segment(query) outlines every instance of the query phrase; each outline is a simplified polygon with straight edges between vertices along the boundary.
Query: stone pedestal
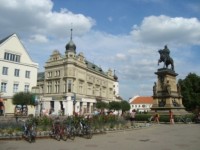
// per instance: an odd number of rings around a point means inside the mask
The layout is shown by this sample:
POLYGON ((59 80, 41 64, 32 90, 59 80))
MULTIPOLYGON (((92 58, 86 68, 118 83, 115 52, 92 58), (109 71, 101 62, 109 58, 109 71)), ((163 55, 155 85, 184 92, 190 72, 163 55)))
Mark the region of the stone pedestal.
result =
POLYGON ((160 68, 162 69, 158 69, 155 73, 157 76, 157 82, 154 83, 153 92, 153 102, 152 111, 156 111, 160 113, 161 115, 168 114, 169 114, 169 110, 172 110, 175 116, 176 115, 181 115, 188 114, 185 110, 185 109, 182 103, 182 96, 180 90, 180 88, 178 84, 176 84, 176 77, 178 74, 174 71, 170 69, 164 68, 160 68))

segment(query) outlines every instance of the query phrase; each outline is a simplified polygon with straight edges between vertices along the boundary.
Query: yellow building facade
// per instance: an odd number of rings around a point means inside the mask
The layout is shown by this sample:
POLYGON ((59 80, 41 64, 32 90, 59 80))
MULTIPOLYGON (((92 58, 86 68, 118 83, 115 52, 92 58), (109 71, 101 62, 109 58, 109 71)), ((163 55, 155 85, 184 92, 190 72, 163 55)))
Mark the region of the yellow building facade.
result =
POLYGON ((65 53, 63 56, 58 50, 54 50, 47 61, 45 65, 45 71, 38 74, 37 88, 36 88, 39 94, 38 100, 40 104, 38 110, 39 112, 53 113, 57 114, 62 113, 65 115, 71 115, 75 112, 80 114, 91 113, 93 112, 97 101, 103 101, 108 103, 112 101, 120 101, 119 94, 118 79, 114 72, 110 69, 106 72, 102 70, 102 68, 87 60, 82 52, 76 54, 76 46, 73 41, 71 35, 70 41, 66 44, 65 49, 65 53))

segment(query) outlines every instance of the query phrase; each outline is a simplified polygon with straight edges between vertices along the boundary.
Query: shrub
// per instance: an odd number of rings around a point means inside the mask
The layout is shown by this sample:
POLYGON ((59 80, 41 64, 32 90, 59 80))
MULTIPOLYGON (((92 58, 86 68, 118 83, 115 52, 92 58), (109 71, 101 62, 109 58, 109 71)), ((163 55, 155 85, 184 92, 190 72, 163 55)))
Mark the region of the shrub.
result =
MULTIPOLYGON (((135 117, 136 121, 149 121, 149 118, 153 115, 149 114, 136 114, 136 119, 135 117)), ((169 122, 169 116, 167 115, 160 115, 159 121, 162 122, 169 122)))

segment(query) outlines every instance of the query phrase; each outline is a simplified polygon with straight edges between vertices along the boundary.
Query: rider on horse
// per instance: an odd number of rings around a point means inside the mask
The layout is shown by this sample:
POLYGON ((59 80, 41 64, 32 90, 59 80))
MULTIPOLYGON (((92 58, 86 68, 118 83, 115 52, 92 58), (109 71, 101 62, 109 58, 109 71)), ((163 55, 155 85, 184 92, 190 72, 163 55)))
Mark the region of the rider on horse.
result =
POLYGON ((170 51, 167 46, 166 44, 164 47, 164 49, 158 51, 160 55, 160 59, 158 61, 158 66, 160 62, 164 62, 164 67, 166 67, 167 68, 170 63, 171 65, 171 69, 174 70, 174 65, 173 60, 170 56, 170 51))
POLYGON ((164 61, 165 63, 168 59, 169 61, 170 55, 169 57, 170 53, 170 51, 167 46, 168 45, 165 45, 163 50, 162 50, 164 57, 165 60, 164 61))

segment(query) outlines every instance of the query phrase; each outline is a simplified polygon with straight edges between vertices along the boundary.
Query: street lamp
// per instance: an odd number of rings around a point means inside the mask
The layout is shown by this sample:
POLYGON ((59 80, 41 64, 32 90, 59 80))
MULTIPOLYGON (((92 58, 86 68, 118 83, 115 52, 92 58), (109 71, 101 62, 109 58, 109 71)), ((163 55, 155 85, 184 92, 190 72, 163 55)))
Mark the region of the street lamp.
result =
POLYGON ((42 113, 42 109, 43 105, 42 100, 43 97, 41 95, 39 102, 40 108, 40 112, 39 116, 41 117, 42 113))
POLYGON ((75 113, 75 109, 76 99, 76 94, 77 93, 71 92, 75 95, 70 98, 73 100, 73 113, 75 113))

